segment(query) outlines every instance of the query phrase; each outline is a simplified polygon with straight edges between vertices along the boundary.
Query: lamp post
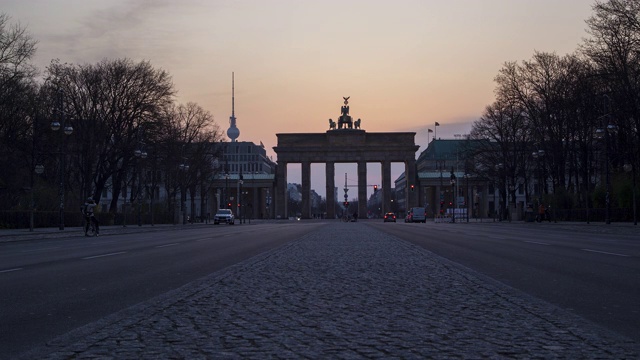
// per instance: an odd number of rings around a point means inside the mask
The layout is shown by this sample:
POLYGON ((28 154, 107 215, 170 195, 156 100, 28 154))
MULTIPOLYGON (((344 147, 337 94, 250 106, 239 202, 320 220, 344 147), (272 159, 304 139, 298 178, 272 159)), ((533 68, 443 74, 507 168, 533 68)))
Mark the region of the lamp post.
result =
POLYGON ((29 206, 30 216, 30 226, 29 230, 32 232, 34 229, 34 213, 35 209, 34 192, 34 183, 35 185, 34 173, 38 175, 42 174, 44 171, 44 166, 36 163, 37 148, 36 143, 37 128, 38 118, 37 114, 33 119, 32 145, 32 160, 31 165, 35 164, 34 170, 30 175, 30 202, 29 206))
POLYGON ((516 201, 515 186, 512 184, 508 185, 509 193, 507 196, 508 211, 508 215, 509 221, 510 223, 512 220, 512 215, 511 202, 508 201, 509 196, 513 202, 513 208, 514 210, 516 205, 516 201))
POLYGON ((438 216, 441 217, 443 216, 443 205, 444 201, 443 182, 443 172, 445 164, 443 160, 436 160, 436 166, 438 171, 439 169, 440 173, 440 188, 439 195, 438 216))
POLYGON ((238 196, 237 203, 237 215, 240 219, 239 223, 242 224, 243 222, 243 218, 241 209, 242 205, 242 194, 243 178, 242 169, 239 174, 238 186, 238 190, 237 192, 238 196))
POLYGON ((186 216, 186 197, 185 180, 186 174, 189 169, 189 165, 186 164, 186 158, 183 158, 183 163, 179 164, 179 169, 181 173, 181 205, 182 221, 183 225, 185 225, 187 221, 186 216))
MULTIPOLYGON (((30 200, 30 231, 32 232, 34 229, 34 209, 35 211, 34 191, 33 189, 35 181, 33 174, 31 174, 30 200)), ((34 168, 34 173, 38 175, 41 175, 44 171, 44 166, 40 164, 36 164, 34 168)))
MULTIPOLYGON (((64 178, 65 156, 66 136, 63 137, 60 147, 59 183, 59 230, 64 230, 64 199, 65 185, 64 178)), ((63 122, 59 122, 56 118, 50 125, 51 129, 56 132, 62 128, 64 135, 71 135, 73 131, 73 127, 67 124, 64 110, 63 109, 63 95, 61 91, 58 91, 57 108, 56 112, 63 122)))
POLYGON ((223 208, 230 208, 232 207, 228 205, 229 203, 229 179, 230 175, 229 173, 228 162, 225 162, 225 171, 224 175, 225 179, 225 189, 224 200, 225 202, 223 208))
POLYGON ((637 225, 637 221, 636 202, 636 190, 635 192, 636 184, 636 179, 635 172, 632 165, 629 163, 625 163, 623 167, 625 172, 629 173, 630 171, 632 174, 632 193, 633 209, 633 213, 634 225, 637 225))
POLYGON ((532 156, 536 162, 536 168, 538 177, 537 182, 539 184, 537 184, 535 193, 540 196, 541 196, 542 192, 543 192, 542 183, 542 176, 541 174, 542 172, 540 163, 545 154, 545 150, 539 149, 541 150, 534 151, 532 152, 532 156))
POLYGON ((606 206, 605 213, 605 223, 610 224, 611 203, 610 199, 611 187, 610 175, 609 156, 609 143, 610 131, 615 131, 618 127, 610 122, 610 110, 606 107, 610 104, 611 98, 606 94, 604 94, 603 111, 604 114, 599 118, 603 122, 603 127, 596 129, 595 134, 596 138, 600 139, 604 139, 605 153, 605 202, 606 206))
POLYGON ((138 188, 137 192, 138 204, 138 226, 142 226, 142 197, 143 199, 142 192, 142 161, 139 160, 145 160, 147 156, 147 152, 142 149, 144 143, 140 142, 139 148, 134 151, 134 155, 137 159, 138 177, 138 188))
POLYGON ((503 190, 504 190, 503 186, 505 185, 506 180, 503 180, 502 174, 503 172, 504 167, 503 163, 498 163, 500 164, 495 165, 496 173, 497 171, 499 180, 498 185, 495 191, 498 191, 498 204, 496 204, 499 208, 498 215, 499 213, 499 221, 502 221, 503 219, 504 202, 506 201, 502 195, 503 190))
POLYGON ((469 179, 471 175, 466 173, 462 176, 465 178, 466 182, 465 198, 466 216, 466 221, 469 222, 469 211, 470 207, 469 196, 469 179))
POLYGON ((454 204, 453 208, 452 217, 452 222, 455 223, 455 215, 457 207, 457 200, 456 187, 455 189, 456 183, 456 176, 454 173, 453 168, 452 168, 450 176, 450 181, 452 189, 452 196, 454 204))
POLYGON ((609 143, 610 131, 614 131, 618 128, 613 124, 609 124, 609 118, 608 114, 603 116, 604 122, 604 127, 596 129, 595 136, 599 139, 604 139, 605 155, 605 207, 605 223, 610 225, 611 221, 610 217, 611 211, 611 203, 610 199, 611 187, 610 175, 609 156, 609 143))

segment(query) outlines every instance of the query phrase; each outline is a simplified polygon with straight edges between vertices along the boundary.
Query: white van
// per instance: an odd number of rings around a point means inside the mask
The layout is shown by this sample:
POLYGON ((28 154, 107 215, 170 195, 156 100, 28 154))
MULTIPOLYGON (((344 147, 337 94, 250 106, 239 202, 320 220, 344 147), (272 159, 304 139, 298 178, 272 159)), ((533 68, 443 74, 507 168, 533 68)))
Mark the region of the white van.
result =
POLYGON ((420 222, 425 223, 426 221, 426 212, 425 208, 421 207, 415 207, 410 210, 410 211, 406 218, 407 222, 420 222))

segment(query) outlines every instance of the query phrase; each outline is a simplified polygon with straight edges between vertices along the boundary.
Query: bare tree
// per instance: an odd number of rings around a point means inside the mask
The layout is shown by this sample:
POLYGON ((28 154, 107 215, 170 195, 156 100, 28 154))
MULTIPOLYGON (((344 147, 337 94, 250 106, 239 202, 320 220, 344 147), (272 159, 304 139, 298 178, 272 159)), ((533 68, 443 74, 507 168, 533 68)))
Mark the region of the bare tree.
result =
POLYGON ((11 209, 20 206, 21 189, 32 175, 33 167, 32 131, 36 117, 36 99, 37 87, 34 80, 36 73, 35 68, 30 62, 36 50, 36 42, 29 34, 26 29, 16 24, 11 24, 9 16, 5 14, 0 14, 0 166, 4 169, 14 169, 14 171, 5 171, 0 174, 0 206, 5 209, 11 209))
POLYGON ((186 199, 188 190, 191 198, 190 213, 195 215, 195 200, 200 189, 201 201, 201 208, 205 207, 203 193, 208 187, 207 182, 210 182, 213 171, 213 161, 219 150, 215 145, 222 137, 218 126, 214 121, 213 116, 195 103, 190 102, 185 105, 179 105, 174 108, 169 118, 169 126, 172 130, 165 139, 166 159, 165 184, 168 195, 169 206, 174 203, 179 191, 182 199, 186 199))
POLYGON ((610 121, 621 130, 613 134, 615 141, 621 151, 611 152, 612 157, 608 159, 618 171, 623 161, 632 165, 634 181, 640 164, 640 3, 635 0, 611 0, 609 1, 596 1, 594 8, 594 15, 587 20, 588 33, 592 36, 585 40, 581 48, 584 53, 593 63, 598 75, 602 81, 602 95, 608 95, 610 121))
POLYGON ((95 65, 71 65, 54 62, 48 68, 47 86, 54 92, 61 92, 65 97, 63 110, 76 130, 72 147, 76 180, 83 194, 99 198, 102 192, 107 186, 111 186, 113 197, 110 207, 110 212, 117 212, 117 203, 121 192, 125 191, 130 177, 141 130, 150 136, 164 132, 156 128, 164 126, 161 119, 172 104, 174 91, 170 76, 164 71, 154 69, 149 62, 135 63, 128 59, 105 60, 95 65))
MULTIPOLYGON (((521 167, 525 164, 522 160, 525 153, 527 131, 526 120, 523 109, 514 102, 503 101, 499 100, 487 107, 481 119, 475 122, 470 135, 471 139, 485 140, 487 141, 475 143, 474 147, 477 171, 481 175, 496 179, 502 204, 506 207, 509 202, 515 202, 515 192, 518 187, 518 175, 522 172, 521 167)), ((503 215, 507 213, 503 206, 500 211, 503 215)))

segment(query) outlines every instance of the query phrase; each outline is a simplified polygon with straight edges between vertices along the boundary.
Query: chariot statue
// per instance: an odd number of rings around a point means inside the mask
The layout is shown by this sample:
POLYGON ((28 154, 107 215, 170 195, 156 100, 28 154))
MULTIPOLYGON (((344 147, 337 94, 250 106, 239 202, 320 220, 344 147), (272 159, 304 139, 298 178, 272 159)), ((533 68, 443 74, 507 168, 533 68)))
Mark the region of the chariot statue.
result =
POLYGON ((333 119, 329 119, 329 126, 330 130, 343 129, 360 129, 361 119, 357 119, 355 122, 349 114, 349 108, 348 103, 350 97, 343 97, 344 101, 344 105, 341 108, 341 114, 336 123, 333 119))

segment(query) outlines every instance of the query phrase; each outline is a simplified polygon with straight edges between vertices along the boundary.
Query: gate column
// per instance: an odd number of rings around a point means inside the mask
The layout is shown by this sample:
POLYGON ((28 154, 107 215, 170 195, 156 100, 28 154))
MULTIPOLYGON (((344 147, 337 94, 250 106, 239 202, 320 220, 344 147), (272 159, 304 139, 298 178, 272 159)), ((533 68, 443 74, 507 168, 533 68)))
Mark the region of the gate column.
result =
POLYGON ((357 166, 358 178, 358 218, 366 218, 367 210, 367 163, 364 161, 359 161, 357 166))
POLYGON ((311 206, 310 202, 311 186, 311 166, 310 162, 302 162, 302 206, 301 215, 303 219, 311 219, 311 206))
POLYGON ((383 214, 392 211, 391 206, 391 163, 388 161, 382 161, 382 204, 383 214))
POLYGON ((336 198, 335 191, 335 169, 334 162, 326 162, 326 207, 327 219, 335 219, 335 202, 336 198))
POLYGON ((286 195, 287 185, 287 163, 283 162, 282 163, 278 162, 276 169, 276 189, 275 198, 276 210, 275 219, 287 219, 287 199, 286 195))

